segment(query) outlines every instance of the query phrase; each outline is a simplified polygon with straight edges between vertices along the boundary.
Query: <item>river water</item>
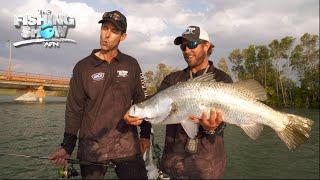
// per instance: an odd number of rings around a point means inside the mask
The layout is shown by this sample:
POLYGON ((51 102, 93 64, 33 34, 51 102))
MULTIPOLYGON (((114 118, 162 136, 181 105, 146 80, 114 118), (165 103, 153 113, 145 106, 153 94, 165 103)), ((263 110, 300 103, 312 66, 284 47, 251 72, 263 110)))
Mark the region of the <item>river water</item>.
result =
MULTIPOLYGON (((260 137, 255 141, 246 136, 240 128, 230 125, 225 129, 225 146, 227 153, 227 165, 225 175, 225 179, 244 178, 265 178, 304 179, 319 179, 319 110, 282 109, 284 111, 307 117, 315 121, 312 131, 310 141, 303 145, 293 152, 289 151, 285 145, 269 127, 265 127, 260 137)), ((14 97, 8 96, 0 96, 0 152, 15 153, 31 155, 47 156, 58 147, 61 142, 64 128, 64 120, 65 98, 50 97, 46 98, 46 102, 42 104, 36 103, 19 103, 13 102, 14 97)), ((58 168, 46 160, 42 160, 18 157, 0 156, 0 179, 16 178, 50 178, 54 179, 58 178, 58 168)), ((163 147, 164 135, 164 126, 154 126, 156 143, 163 147)), ((105 178, 116 178, 114 170, 110 168, 105 178)))

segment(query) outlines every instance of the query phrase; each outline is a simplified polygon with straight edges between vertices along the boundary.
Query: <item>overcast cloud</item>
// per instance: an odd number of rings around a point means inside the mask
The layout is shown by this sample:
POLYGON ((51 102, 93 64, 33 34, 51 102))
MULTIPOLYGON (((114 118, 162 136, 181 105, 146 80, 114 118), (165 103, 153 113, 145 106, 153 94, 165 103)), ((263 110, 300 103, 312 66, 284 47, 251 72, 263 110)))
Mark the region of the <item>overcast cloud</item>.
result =
POLYGON ((271 40, 281 38, 289 35, 298 38, 306 32, 315 34, 319 34, 319 0, 258 0, 254 1, 244 0, 240 1, 232 0, 200 0, 194 1, 172 0, 132 0, 128 1, 122 0, 98 0, 94 1, 58 0, 10 0, 10 3, 1 2, 0 15, 0 71, 8 68, 9 47, 7 40, 14 42, 21 41, 20 30, 15 28, 13 24, 13 16, 34 13, 41 9, 50 9, 54 13, 63 12, 76 18, 76 27, 68 31, 68 38, 76 40, 76 44, 61 43, 59 48, 45 48, 42 44, 25 46, 13 49, 13 71, 69 76, 75 63, 88 55, 95 48, 99 48, 99 33, 100 27, 98 23, 104 11, 118 9, 126 15, 128 22, 128 38, 120 46, 120 50, 138 59, 143 71, 155 68, 158 63, 162 62, 174 67, 184 68, 185 64, 178 47, 173 45, 174 38, 182 33, 188 25, 198 25, 204 27, 209 33, 212 40, 216 47, 212 59, 216 61, 222 57, 226 58, 231 51, 236 48, 244 48, 251 44, 268 44, 271 40))

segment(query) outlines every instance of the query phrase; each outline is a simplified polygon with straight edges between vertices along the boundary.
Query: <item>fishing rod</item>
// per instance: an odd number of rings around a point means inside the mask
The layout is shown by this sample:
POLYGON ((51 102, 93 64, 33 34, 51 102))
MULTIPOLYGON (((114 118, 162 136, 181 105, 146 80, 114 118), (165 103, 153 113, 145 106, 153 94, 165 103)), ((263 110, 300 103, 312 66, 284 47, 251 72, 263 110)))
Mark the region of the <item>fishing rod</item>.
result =
MULTIPOLYGON (((108 167, 114 167, 115 165, 113 163, 109 162, 108 164, 93 162, 89 161, 85 161, 76 159, 67 158, 63 160, 67 160, 68 163, 84 165, 94 165, 108 167)), ((48 156, 38 156, 30 155, 20 154, 10 153, 6 153, 0 152, 0 155, 12 156, 19 157, 32 158, 36 159, 53 160, 48 156)))
MULTIPOLYGON (((66 160, 70 166, 71 167, 63 167, 63 169, 59 169, 59 171, 58 173, 60 177, 65 178, 70 178, 78 176, 79 173, 75 170, 73 166, 74 164, 85 165, 94 165, 106 167, 110 167, 114 168, 116 167, 112 162, 108 162, 108 164, 101 163, 95 162, 86 161, 75 159, 67 158, 63 159, 66 160)), ((41 156, 29 155, 12 153, 8 153, 0 152, 0 156, 9 156, 20 157, 37 159, 44 160, 53 160, 48 156, 41 156)))

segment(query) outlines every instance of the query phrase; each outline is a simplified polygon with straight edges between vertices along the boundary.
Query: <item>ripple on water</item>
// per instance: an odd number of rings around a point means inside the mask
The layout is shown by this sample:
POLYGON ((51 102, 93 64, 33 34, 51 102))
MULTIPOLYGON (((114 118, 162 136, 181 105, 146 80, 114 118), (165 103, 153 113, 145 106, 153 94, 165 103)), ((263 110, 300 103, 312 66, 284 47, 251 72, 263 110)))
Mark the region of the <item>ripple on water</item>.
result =
MULTIPOLYGON (((247 137, 240 128, 232 125, 228 125, 225 131, 225 146, 227 154, 227 166, 225 172, 225 178, 231 179, 262 178, 305 179, 312 178, 317 179, 319 176, 319 110, 290 110, 290 112, 295 114, 304 115, 316 121, 312 129, 311 139, 309 143, 303 145, 294 152, 290 152, 277 136, 271 128, 265 127, 260 137, 255 142, 247 137)), ((0 151, 33 155, 47 156, 57 148, 63 137, 65 103, 47 102, 44 104, 35 104, 1 103, 1 96, 0 98, 0 151)), ((0 156, 0 179, 11 178, 38 178, 42 179, 53 178, 58 178, 57 173, 57 167, 52 165, 49 161, 41 160, 0 156)), ((163 148, 165 130, 165 126, 154 126, 154 130, 156 135, 156 142, 163 148)), ((109 169, 107 178, 115 178, 114 169, 109 169)), ((78 170, 80 166, 75 166, 78 170)))

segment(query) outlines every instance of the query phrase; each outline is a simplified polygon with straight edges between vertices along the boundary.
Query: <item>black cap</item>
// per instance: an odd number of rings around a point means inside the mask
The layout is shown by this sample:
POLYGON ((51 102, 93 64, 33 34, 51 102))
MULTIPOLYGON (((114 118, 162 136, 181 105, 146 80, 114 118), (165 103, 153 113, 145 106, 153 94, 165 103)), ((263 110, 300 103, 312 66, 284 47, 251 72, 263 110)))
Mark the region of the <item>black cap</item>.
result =
POLYGON ((110 22, 119 30, 125 33, 127 28, 127 22, 126 18, 123 14, 116 10, 115 11, 107 12, 104 13, 101 20, 98 22, 101 23, 110 22))
POLYGON ((182 44, 182 40, 185 39, 189 41, 197 42, 206 41, 210 42, 209 36, 207 32, 204 29, 197 26, 188 26, 184 33, 182 35, 175 38, 174 43, 175 45, 179 45, 182 44))

